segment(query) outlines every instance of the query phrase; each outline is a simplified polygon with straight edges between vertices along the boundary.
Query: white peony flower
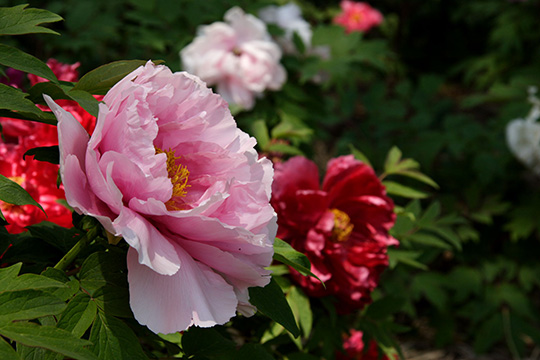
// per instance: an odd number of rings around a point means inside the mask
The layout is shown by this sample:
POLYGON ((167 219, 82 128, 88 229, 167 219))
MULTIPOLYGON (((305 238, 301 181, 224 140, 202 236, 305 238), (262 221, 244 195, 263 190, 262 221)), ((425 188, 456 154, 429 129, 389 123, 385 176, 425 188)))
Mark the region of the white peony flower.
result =
POLYGON ((301 10, 295 3, 289 3, 282 6, 267 6, 259 11, 259 17, 268 24, 274 24, 284 30, 284 35, 277 40, 285 53, 291 54, 296 52, 296 49, 293 38, 295 32, 301 39, 308 50, 311 46, 312 31, 310 24, 302 18, 301 10))
POLYGON ((217 22, 199 28, 197 37, 179 53, 186 71, 199 77, 209 85, 216 85, 218 93, 230 104, 235 104, 250 110, 254 105, 255 97, 260 96, 264 90, 280 90, 286 79, 286 73, 284 68, 280 63, 282 53, 279 47, 271 38, 267 31, 265 23, 253 15, 246 14, 237 6, 225 12, 225 22, 217 22))
POLYGON ((508 124, 506 130, 506 135, 507 143, 511 151, 516 157, 536 174, 540 176, 540 125, 537 121, 540 117, 540 99, 535 95, 537 91, 537 87, 529 87, 529 101, 533 105, 531 110, 525 119, 515 119, 508 124))

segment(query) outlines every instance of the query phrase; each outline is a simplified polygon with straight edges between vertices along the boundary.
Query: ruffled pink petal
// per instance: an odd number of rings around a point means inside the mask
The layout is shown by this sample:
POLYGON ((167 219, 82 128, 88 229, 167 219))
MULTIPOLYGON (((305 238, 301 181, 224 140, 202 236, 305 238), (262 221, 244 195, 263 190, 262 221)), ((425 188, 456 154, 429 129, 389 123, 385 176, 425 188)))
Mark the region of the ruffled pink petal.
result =
POLYGON ((156 333, 171 333, 186 329, 192 325, 203 327, 209 327, 219 324, 223 324, 235 315, 238 302, 234 289, 219 275, 212 271, 209 267, 194 260, 177 246, 175 250, 182 266, 176 274, 170 276, 159 274, 146 266, 139 263, 136 250, 130 249, 127 256, 128 272, 128 278, 130 289, 130 304, 136 320, 156 333))

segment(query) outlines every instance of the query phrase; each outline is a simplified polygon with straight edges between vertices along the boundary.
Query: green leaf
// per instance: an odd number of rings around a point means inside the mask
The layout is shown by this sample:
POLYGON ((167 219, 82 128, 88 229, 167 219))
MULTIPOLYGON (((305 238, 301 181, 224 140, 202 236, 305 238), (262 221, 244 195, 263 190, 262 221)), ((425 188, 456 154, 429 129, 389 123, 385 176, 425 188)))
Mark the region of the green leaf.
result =
POLYGON ((257 140, 259 147, 264 150, 270 141, 270 139, 267 126, 264 120, 255 120, 251 125, 251 127, 253 135, 257 140))
POLYGON ((127 287, 121 287, 116 285, 114 286, 103 286, 95 291, 92 296, 97 306, 109 315, 128 318, 134 316, 129 305, 129 291, 127 287))
MULTIPOLYGON (((146 64, 146 61, 142 60, 127 60, 123 61, 116 61, 99 67, 85 74, 74 87, 73 90, 81 90, 93 94, 104 94, 115 84, 137 68, 146 64)), ((156 64, 160 62, 153 62, 156 64)))
POLYGON ((49 315, 55 315, 61 313, 67 305, 60 299, 43 291, 37 290, 17 290, 15 291, 7 291, 0 294, 0 324, 5 324, 12 321, 27 320, 49 315))
POLYGON ((398 163, 402 156, 402 151, 401 153, 400 149, 395 146, 393 146, 388 153, 385 161, 384 168, 385 173, 391 173, 393 168, 398 163))
POLYGON ((501 313, 496 313, 487 320, 488 321, 483 322, 479 329, 475 332, 476 336, 474 342, 474 350, 478 353, 482 353, 486 351, 490 348, 497 342, 503 339, 504 334, 503 321, 501 313))
POLYGON ((423 245, 431 247, 435 247, 449 250, 453 248, 439 237, 426 233, 421 232, 417 232, 407 237, 407 240, 423 245))
POLYGON ((97 99, 88 92, 80 90, 75 90, 72 83, 62 81, 58 84, 47 82, 40 82, 31 87, 28 92, 29 96, 29 100, 39 104, 46 104, 43 97, 44 93, 56 100, 61 99, 76 101, 83 109, 96 118, 99 111, 99 103, 97 99))
POLYGON ((418 171, 414 170, 402 170, 396 173, 397 174, 412 178, 419 181, 429 185, 436 189, 439 189, 439 185, 433 180, 426 175, 418 171))
POLYGON ((102 360, 126 360, 147 359, 136 336, 130 328, 122 321, 106 314, 99 312, 92 327, 90 335, 90 340, 94 344, 90 349, 102 360))
POLYGON ((313 315, 311 310, 310 303, 309 299, 300 288, 294 286, 290 288, 290 289, 286 297, 287 301, 288 301, 295 318, 301 329, 305 338, 309 338, 312 329, 313 319, 313 315))
POLYGON ((94 321, 97 311, 96 303, 86 294, 80 293, 68 303, 67 307, 61 315, 60 319, 58 322, 57 327, 69 331, 78 338, 82 337, 86 331, 94 321))
POLYGON ((92 344, 89 341, 77 338, 69 332, 65 330, 50 326, 42 326, 32 323, 18 322, 0 327, 0 334, 12 340, 25 345, 45 348, 62 354, 69 357, 79 360, 97 360, 97 357, 84 347, 92 344))
POLYGON ((458 250, 461 251, 462 249, 461 241, 459 237, 457 236, 453 230, 447 227, 443 227, 436 225, 429 225, 424 227, 427 230, 429 230, 435 233, 441 237, 445 239, 451 244, 458 250))
POLYGON ((26 98, 29 94, 26 94, 20 90, 0 83, 0 109, 4 109, 9 110, 22 112, 31 113, 39 115, 41 111, 34 103, 26 98))
POLYGON ((356 159, 361 161, 367 165, 373 168, 373 167, 368 158, 359 150, 351 144, 349 144, 349 149, 356 159))
POLYGON ((28 226, 29 232, 35 237, 40 239, 57 248, 64 253, 67 253, 76 243, 80 237, 80 230, 73 228, 68 229, 51 222, 45 221, 36 224, 28 226))
POLYGON ((219 333, 216 329, 210 328, 202 328, 192 327, 182 335, 182 347, 186 355, 195 359, 204 358, 220 360, 230 359, 230 360, 234 359, 236 346, 231 340, 227 339, 219 333))
POLYGON ((399 311, 404 307, 406 300, 404 297, 400 297, 391 295, 389 295, 375 301, 369 305, 365 313, 365 317, 377 320, 381 320, 399 311))
POLYGON ((17 353, 10 344, 7 343, 4 339, 0 337, 0 358, 4 360, 21 360, 17 353))
POLYGON ((268 144, 264 150, 267 152, 271 152, 280 153, 288 155, 303 155, 302 151, 296 147, 288 144, 275 142, 277 143, 272 143, 268 144))
POLYGON ((272 279, 269 284, 263 288, 261 287, 253 287, 249 288, 250 302, 259 309, 258 310, 273 320, 282 325, 296 338, 300 335, 300 331, 297 325, 291 309, 280 287, 272 277, 272 279))
POLYGON ((5 117, 9 118, 27 120, 48 124, 52 125, 56 125, 57 121, 55 116, 52 112, 42 111, 38 109, 37 113, 33 112, 17 111, 2 109, 2 106, 9 107, 11 106, 5 103, 2 105, 2 99, 0 99, 0 117, 5 117))
POLYGON ((0 200, 10 204, 21 205, 34 205, 38 207, 45 213, 44 209, 35 201, 25 189, 15 182, 4 176, 0 174, 0 200))
POLYGON ((79 278, 81 282, 81 286, 92 295, 103 286, 108 285, 125 288, 128 288, 126 264, 125 256, 111 252, 97 252, 90 255, 83 264, 79 273, 79 278))
POLYGON ((260 360, 275 360, 265 349, 262 345, 258 344, 250 343, 246 343, 248 344, 243 345, 238 352, 235 357, 235 359, 240 360, 251 360, 255 359, 260 360))
POLYGON ((276 237, 274 244, 274 260, 281 262, 292 267, 303 275, 306 276, 310 276, 314 277, 318 279, 319 278, 310 271, 311 265, 307 257, 303 254, 297 251, 284 241, 276 237))
POLYGON ((57 78, 49 67, 39 59, 18 49, 0 43, 0 64, 25 72, 34 74, 36 75, 54 82, 58 82, 57 78))
POLYGON ((0 35, 16 35, 34 33, 46 33, 59 35, 58 33, 50 29, 39 26, 40 24, 56 22, 62 20, 62 17, 47 10, 31 8, 25 9, 28 5, 24 4, 8 8, 0 8, 0 35))
POLYGON ((428 266, 415 260, 421 256, 422 252, 417 251, 401 250, 390 248, 387 250, 389 258, 389 268, 395 268, 399 262, 422 270, 428 270, 428 266))
POLYGON ((36 160, 48 162, 54 164, 59 164, 59 158, 60 158, 58 146, 50 146, 48 147, 41 147, 33 148, 29 150, 23 155, 23 160, 27 156, 33 155, 36 160))
POLYGON ((429 196, 425 193, 406 186, 402 185, 392 181, 383 181, 382 183, 386 188, 387 193, 391 195, 395 195, 407 198, 418 199, 426 198, 429 196))

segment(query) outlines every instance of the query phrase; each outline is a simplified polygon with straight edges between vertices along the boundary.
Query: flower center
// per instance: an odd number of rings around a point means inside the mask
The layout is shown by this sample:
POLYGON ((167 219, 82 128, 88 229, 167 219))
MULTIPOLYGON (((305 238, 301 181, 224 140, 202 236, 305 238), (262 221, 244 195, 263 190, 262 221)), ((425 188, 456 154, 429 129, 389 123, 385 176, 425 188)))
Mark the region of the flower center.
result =
POLYGON ((356 13, 351 14, 350 19, 352 23, 358 24, 362 22, 363 14, 359 12, 354 12, 356 13))
POLYGON ((165 153, 167 156, 166 167, 167 165, 168 178, 170 179, 173 186, 171 199, 170 199, 165 203, 168 210, 181 210, 176 201, 178 198, 182 198, 186 196, 187 192, 186 188, 191 187, 188 183, 189 172, 186 166, 183 165, 177 162, 181 158, 175 156, 175 150, 170 149, 165 151, 156 147, 156 154, 165 153))
POLYGON ((344 212, 340 210, 336 209, 329 210, 334 214, 334 226, 332 230, 332 235, 331 240, 335 242, 343 242, 347 241, 354 227, 354 225, 350 223, 350 217, 344 212))
POLYGON ((242 55, 242 50, 236 47, 235 46, 232 50, 233 55, 238 56, 242 55))

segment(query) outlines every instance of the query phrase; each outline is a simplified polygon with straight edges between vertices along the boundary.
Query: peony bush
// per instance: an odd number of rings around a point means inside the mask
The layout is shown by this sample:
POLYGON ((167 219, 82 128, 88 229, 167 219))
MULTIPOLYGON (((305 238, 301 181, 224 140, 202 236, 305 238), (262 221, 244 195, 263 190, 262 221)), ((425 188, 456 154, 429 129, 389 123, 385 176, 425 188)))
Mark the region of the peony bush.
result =
POLYGON ((540 318, 538 310, 539 165, 538 34, 534 30, 539 1, 457 2, 450 7, 439 3, 273 1, 112 1, 41 2, 42 9, 8 0, 0 8, 0 349, 1 359, 106 359, 295 360, 447 358, 533 359, 538 352, 540 318))

